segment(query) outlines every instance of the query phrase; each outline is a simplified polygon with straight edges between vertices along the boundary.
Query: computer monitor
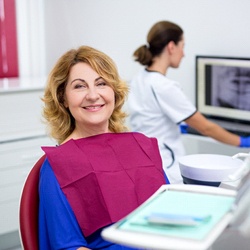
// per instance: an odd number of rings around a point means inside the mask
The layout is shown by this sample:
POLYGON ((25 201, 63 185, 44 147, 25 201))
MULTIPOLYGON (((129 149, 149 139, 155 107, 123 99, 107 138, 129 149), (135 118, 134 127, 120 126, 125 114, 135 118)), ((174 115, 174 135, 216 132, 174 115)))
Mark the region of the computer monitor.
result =
POLYGON ((215 56, 206 56, 198 55, 196 58, 196 102, 197 108, 204 116, 217 119, 222 119, 246 124, 250 124, 250 58, 223 57, 215 56))

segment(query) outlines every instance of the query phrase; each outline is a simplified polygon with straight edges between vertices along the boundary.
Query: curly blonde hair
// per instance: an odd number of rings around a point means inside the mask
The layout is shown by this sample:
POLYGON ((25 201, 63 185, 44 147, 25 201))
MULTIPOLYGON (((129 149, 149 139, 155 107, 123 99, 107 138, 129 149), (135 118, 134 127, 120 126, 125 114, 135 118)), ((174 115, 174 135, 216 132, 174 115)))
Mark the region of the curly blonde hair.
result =
POLYGON ((60 145, 73 131, 75 128, 75 121, 69 110, 64 105, 64 98, 65 90, 69 75, 70 70, 76 63, 83 62, 89 64, 112 88, 115 94, 115 108, 109 120, 109 130, 113 132, 123 132, 128 130, 125 124, 125 119, 127 115, 122 109, 122 107, 128 94, 128 87, 126 83, 122 81, 119 75, 115 64, 111 58, 102 52, 88 46, 82 46, 77 49, 72 49, 61 56, 50 73, 46 84, 44 95, 42 99, 44 103, 43 116, 48 126, 50 136, 57 140, 60 145))

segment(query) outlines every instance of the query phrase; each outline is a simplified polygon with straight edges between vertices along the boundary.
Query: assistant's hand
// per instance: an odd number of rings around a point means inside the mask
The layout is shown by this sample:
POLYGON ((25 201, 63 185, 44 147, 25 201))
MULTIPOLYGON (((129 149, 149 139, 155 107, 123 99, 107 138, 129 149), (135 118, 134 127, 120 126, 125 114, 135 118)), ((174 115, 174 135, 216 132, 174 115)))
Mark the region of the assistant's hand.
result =
POLYGON ((182 123, 181 125, 180 123, 180 130, 182 134, 187 134, 188 132, 187 131, 188 125, 186 123, 182 123))
POLYGON ((240 136, 240 143, 239 147, 250 147, 250 136, 246 137, 240 136))

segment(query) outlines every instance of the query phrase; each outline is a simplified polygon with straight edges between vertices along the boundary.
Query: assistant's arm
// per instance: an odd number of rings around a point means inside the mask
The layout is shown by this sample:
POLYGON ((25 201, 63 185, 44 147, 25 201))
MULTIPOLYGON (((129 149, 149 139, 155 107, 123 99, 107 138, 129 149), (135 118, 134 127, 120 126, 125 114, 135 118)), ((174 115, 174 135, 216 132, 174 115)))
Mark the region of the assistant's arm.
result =
POLYGON ((187 119, 185 121, 188 125, 189 126, 195 129, 200 133, 205 136, 207 136, 224 143, 235 146, 240 146, 241 142, 241 137, 228 131, 216 124, 210 121, 205 117, 198 111, 197 112, 187 119))

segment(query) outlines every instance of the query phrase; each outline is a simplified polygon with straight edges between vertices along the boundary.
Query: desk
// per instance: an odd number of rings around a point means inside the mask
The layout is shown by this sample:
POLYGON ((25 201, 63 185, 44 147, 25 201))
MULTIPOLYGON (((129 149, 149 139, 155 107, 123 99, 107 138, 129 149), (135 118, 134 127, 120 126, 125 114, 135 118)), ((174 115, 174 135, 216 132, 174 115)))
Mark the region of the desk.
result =
POLYGON ((246 153, 250 152, 250 148, 242 148, 228 145, 217 141, 209 137, 201 136, 200 135, 182 134, 182 140, 187 154, 200 154, 204 153, 213 154, 218 154, 232 156, 238 153, 242 152, 246 153))

